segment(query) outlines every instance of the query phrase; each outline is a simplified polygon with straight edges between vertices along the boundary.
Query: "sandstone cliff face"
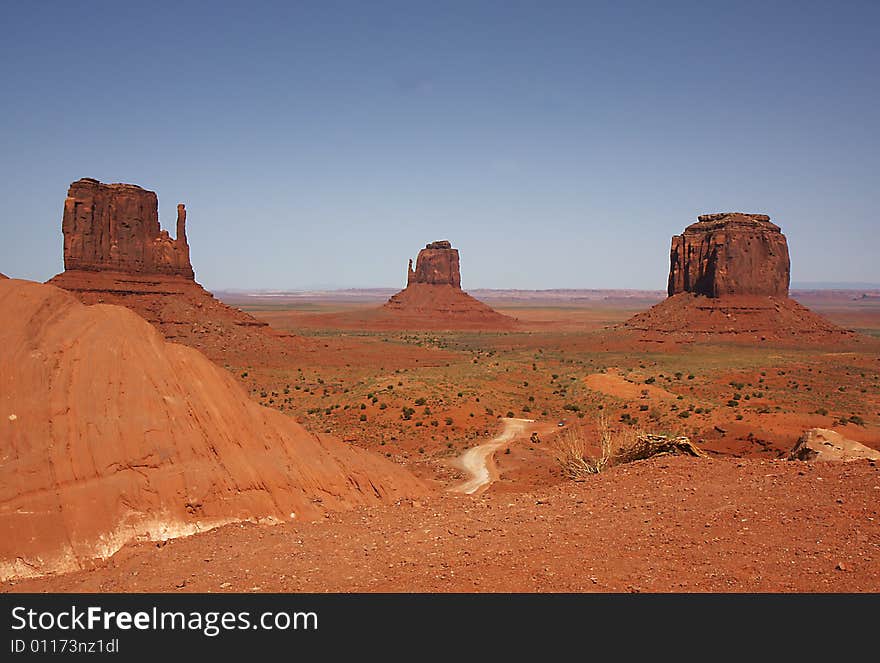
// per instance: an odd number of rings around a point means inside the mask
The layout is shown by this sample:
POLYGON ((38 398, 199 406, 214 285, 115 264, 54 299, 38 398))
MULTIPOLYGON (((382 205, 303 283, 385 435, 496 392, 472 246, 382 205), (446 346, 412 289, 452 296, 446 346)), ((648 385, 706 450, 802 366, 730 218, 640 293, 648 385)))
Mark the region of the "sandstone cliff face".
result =
POLYGON ((415 270, 410 259, 408 271, 407 285, 418 283, 434 285, 450 285, 456 288, 460 288, 460 269, 459 254, 457 249, 453 249, 450 242, 445 240, 430 243, 418 253, 415 270))
POLYGON ((779 227, 769 221, 769 217, 761 214, 721 213, 700 216, 698 222, 687 227, 682 235, 674 236, 672 240, 668 292, 670 296, 686 292, 709 297, 721 297, 729 295, 755 295, 788 297, 790 266, 787 242, 779 227))
POLYGON ((50 283, 71 292, 86 304, 106 303, 128 307, 156 326, 168 339, 195 347, 217 361, 225 363, 254 362, 271 363, 282 361, 298 350, 291 335, 274 331, 245 312, 227 306, 217 300, 194 280, 186 231, 186 208, 179 203, 177 213, 177 235, 174 240, 159 226, 157 195, 133 184, 103 184, 94 179, 84 178, 71 184, 64 206, 63 221, 65 271, 51 279, 50 283))
POLYGON ((426 488, 407 471, 378 455, 328 437, 311 434, 289 417, 253 403, 231 375, 191 348, 165 341, 155 328, 126 308, 105 305, 85 306, 57 287, 18 280, 2 280, 0 288, 0 422, 0 579, 77 569, 93 558, 111 555, 128 541, 172 538, 243 520, 275 522, 315 518, 330 509, 389 502, 426 493, 426 488))
POLYGON ((104 184, 90 178, 83 178, 71 184, 64 205, 62 227, 64 238, 64 269, 92 271, 110 270, 136 274, 174 275, 194 279, 185 227, 186 215, 184 204, 178 205, 177 236, 174 240, 160 226, 158 216, 158 201, 155 193, 131 184, 104 184))

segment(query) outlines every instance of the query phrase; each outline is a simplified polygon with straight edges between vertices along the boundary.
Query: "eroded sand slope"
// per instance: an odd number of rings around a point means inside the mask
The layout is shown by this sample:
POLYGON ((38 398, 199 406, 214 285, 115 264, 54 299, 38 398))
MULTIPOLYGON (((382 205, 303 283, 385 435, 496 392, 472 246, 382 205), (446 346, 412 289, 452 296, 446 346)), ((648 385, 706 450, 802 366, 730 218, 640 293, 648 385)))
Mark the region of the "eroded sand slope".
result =
POLYGON ((426 488, 408 472, 377 455, 309 432, 285 415, 254 404, 231 376, 193 349, 165 341, 156 329, 128 309, 106 305, 86 306, 56 287, 19 280, 0 281, 0 486, 0 578, 79 569, 87 559, 109 556, 129 540, 165 539, 240 520, 276 521, 310 519, 326 510, 390 501, 422 494, 426 488))

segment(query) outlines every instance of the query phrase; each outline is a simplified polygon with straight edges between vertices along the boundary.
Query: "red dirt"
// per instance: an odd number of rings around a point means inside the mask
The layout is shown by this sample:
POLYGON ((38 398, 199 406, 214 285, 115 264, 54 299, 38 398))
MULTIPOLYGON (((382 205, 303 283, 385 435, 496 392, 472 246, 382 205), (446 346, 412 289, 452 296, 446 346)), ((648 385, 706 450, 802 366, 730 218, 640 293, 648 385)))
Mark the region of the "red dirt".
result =
POLYGON ((880 586, 880 467, 866 461, 844 464, 746 460, 706 460, 678 457, 654 459, 612 469, 585 483, 568 483, 516 494, 489 491, 478 498, 446 494, 397 504, 332 514, 316 523, 286 523, 278 526, 232 525, 162 545, 134 544, 89 571, 4 584, 3 591, 149 592, 394 591, 400 592, 563 591, 878 592, 880 586))
POLYGON ((310 433, 290 418, 252 402, 231 375, 191 348, 165 341, 155 328, 126 308, 105 305, 85 306, 60 288, 19 280, 0 280, 0 415, 0 578, 83 568, 91 558, 108 556, 129 541, 180 536, 235 521, 311 519, 331 510, 421 496, 427 489, 408 472, 377 455, 330 438, 310 433))

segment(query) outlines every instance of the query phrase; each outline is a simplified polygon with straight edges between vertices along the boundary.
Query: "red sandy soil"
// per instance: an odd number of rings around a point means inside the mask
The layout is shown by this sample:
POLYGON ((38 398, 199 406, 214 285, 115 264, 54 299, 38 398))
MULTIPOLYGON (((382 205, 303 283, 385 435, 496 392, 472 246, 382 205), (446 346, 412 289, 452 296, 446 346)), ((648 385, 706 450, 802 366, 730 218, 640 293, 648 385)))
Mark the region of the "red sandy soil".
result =
POLYGON ((674 457, 653 459, 615 468, 584 483, 567 483, 515 494, 489 491, 478 497, 441 494, 422 500, 332 514, 316 523, 286 523, 278 526, 234 525, 164 544, 133 544, 90 571, 5 584, 3 591, 149 592, 390 591, 563 591, 880 592, 880 467, 867 461, 844 464, 748 460, 709 460, 674 457))
POLYGON ((318 517, 328 510, 420 496, 427 489, 409 473, 378 455, 308 431, 279 412, 256 405, 228 373, 191 348, 165 341, 156 329, 127 308, 105 305, 84 306, 67 292, 52 286, 7 278, 0 287, 0 431, 0 577, 77 569, 92 557, 109 555, 131 539, 164 539, 246 519, 274 521, 318 517))

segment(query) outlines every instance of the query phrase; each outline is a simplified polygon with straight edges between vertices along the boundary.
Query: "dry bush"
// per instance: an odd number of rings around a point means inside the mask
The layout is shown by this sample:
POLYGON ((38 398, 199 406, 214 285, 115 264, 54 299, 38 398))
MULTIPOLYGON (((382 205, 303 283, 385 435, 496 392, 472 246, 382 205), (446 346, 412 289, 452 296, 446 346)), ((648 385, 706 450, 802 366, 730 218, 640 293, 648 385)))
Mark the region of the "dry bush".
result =
POLYGON ((551 446, 561 467, 564 476, 575 481, 583 481, 591 475, 599 473, 612 466, 649 458, 653 456, 667 454, 683 454, 700 457, 706 457, 704 453, 685 436, 674 436, 656 435, 633 429, 613 430, 603 415, 597 422, 600 453, 596 458, 589 453, 590 445, 581 430, 573 428, 567 430, 555 437, 551 446))

